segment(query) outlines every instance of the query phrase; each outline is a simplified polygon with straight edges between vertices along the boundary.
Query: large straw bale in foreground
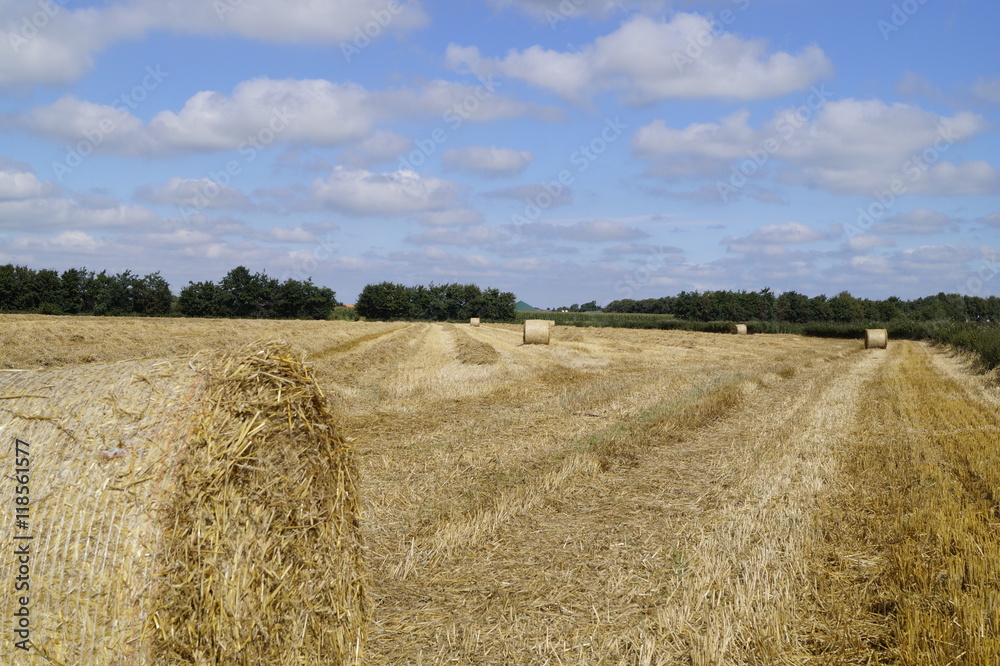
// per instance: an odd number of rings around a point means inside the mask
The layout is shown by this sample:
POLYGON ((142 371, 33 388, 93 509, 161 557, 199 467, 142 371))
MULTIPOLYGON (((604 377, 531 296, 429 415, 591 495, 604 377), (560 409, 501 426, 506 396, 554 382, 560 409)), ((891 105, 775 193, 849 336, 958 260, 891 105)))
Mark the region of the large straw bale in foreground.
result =
POLYGON ((886 349, 888 336, 886 329, 866 329, 865 334, 865 349, 872 348, 886 349))
POLYGON ((747 326, 744 324, 735 324, 731 326, 731 334, 744 335, 748 334, 747 326))
POLYGON ((548 320, 525 320, 524 324, 523 339, 523 344, 541 344, 548 345, 550 338, 550 328, 548 320))
MULTIPOLYGON (((15 437, 30 443, 30 518, 13 535, 30 535, 30 653, 16 648, 9 629, 0 636, 0 663, 126 664, 179 663, 288 664, 359 663, 367 613, 361 569, 361 542, 352 453, 337 430, 322 393, 301 357, 286 345, 270 342, 223 354, 205 354, 174 362, 132 362, 54 370, 0 373, 0 425, 11 450, 15 437)), ((0 562, 0 581, 14 581, 15 565, 9 539, 0 562)), ((0 594, 0 615, 11 620, 16 610, 14 594, 0 594)), ((0 487, 5 506, 15 494, 14 482, 4 474, 0 487)))

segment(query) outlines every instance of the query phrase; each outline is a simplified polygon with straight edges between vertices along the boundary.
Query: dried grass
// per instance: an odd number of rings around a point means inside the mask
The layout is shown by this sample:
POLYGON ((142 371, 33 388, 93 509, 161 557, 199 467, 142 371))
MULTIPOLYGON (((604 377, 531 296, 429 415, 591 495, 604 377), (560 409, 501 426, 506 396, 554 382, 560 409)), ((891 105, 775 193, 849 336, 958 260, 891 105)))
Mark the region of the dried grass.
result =
POLYGON ((826 629, 821 648, 844 663, 960 664, 990 665, 1000 663, 1000 628, 997 624, 997 610, 1000 605, 1000 529, 997 519, 1000 514, 1000 452, 995 444, 1000 433, 1000 419, 989 395, 942 373, 924 345, 901 342, 882 369, 865 384, 862 411, 838 457, 851 484, 845 484, 824 518, 829 541, 816 572, 826 629))
POLYGON ((888 337, 886 329, 866 329, 864 340, 866 349, 871 348, 886 349, 888 337))
POLYGON ((457 357, 460 363, 474 365, 491 365, 497 363, 500 359, 500 355, 493 346, 481 340, 474 338, 464 331, 451 325, 450 329, 455 337, 457 357))
MULTIPOLYGON (((300 356, 285 344, 259 344, 229 353, 199 355, 191 362, 137 362, 0 376, 0 394, 28 394, 0 405, 3 430, 32 444, 32 610, 34 655, 62 664, 225 663, 249 664, 360 663, 367 616, 353 455, 336 428, 321 389, 300 356)), ((0 638, 0 662, 13 663, 9 631, 0 638)), ((12 581, 11 558, 4 558, 0 577, 12 581)), ((0 610, 10 618, 12 595, 2 595, 0 610)), ((0 485, 4 498, 14 494, 6 477, 0 485)))
POLYGON ((550 326, 548 320, 525 320, 523 327, 523 344, 537 344, 548 345, 550 340, 550 326))

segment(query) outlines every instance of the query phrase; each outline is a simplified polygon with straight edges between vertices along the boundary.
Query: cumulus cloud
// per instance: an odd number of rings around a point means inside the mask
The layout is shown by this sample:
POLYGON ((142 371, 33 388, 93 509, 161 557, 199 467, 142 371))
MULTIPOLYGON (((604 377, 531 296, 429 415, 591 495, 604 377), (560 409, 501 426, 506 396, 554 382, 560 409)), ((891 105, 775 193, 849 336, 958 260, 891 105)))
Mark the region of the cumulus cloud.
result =
POLYGON ((188 206, 200 209, 224 209, 245 210, 252 207, 250 200, 242 191, 229 186, 223 186, 208 178, 188 179, 173 177, 161 185, 148 185, 138 188, 135 197, 148 203, 183 207, 188 206))
POLYGON ((500 241, 503 237, 501 233, 484 225, 456 229, 444 227, 429 228, 420 233, 409 236, 405 239, 408 243, 421 244, 463 245, 463 246, 491 244, 500 241))
POLYGON ((53 229, 81 229, 132 228, 147 226, 157 223, 161 218, 148 209, 140 206, 117 203, 106 205, 93 205, 70 198, 32 198, 28 199, 0 201, 0 217, 6 230, 33 231, 40 228, 53 229))
POLYGON ((637 228, 620 222, 604 220, 591 220, 566 224, 560 224, 536 222, 518 225, 517 230, 519 234, 526 237, 549 241, 556 240, 601 243, 606 242, 634 240, 648 237, 648 233, 637 228))
POLYGON ((891 247, 895 246, 895 242, 890 239, 875 235, 860 235, 848 238, 845 244, 848 249, 854 252, 866 252, 877 247, 891 247))
POLYGON ((135 156, 237 150, 242 159, 248 160, 273 143, 343 146, 354 144, 355 162, 376 162, 407 152, 413 140, 376 127, 378 123, 421 116, 428 118, 453 118, 458 122, 484 122, 530 115, 558 120, 561 114, 550 107, 516 101, 495 93, 480 95, 482 86, 432 80, 418 87, 371 91, 353 83, 336 83, 321 79, 273 79, 262 77, 240 82, 229 95, 216 91, 200 91, 191 96, 179 111, 161 110, 145 124, 129 111, 135 105, 116 100, 109 104, 98 104, 67 95, 48 105, 17 114, 0 114, 0 126, 24 130, 52 140, 74 144, 82 140, 89 143, 88 151, 135 156))
POLYGON ((473 209, 461 208, 452 208, 445 210, 429 211, 421 213, 417 216, 417 221, 423 225, 435 227, 458 226, 469 226, 479 224, 483 222, 483 215, 478 211, 473 209))
POLYGON ((991 104, 1000 104, 1000 77, 996 77, 989 79, 984 77, 980 77, 973 82, 971 88, 971 92, 974 99, 982 103, 991 104))
POLYGON ((312 185, 310 205, 366 215, 390 215, 442 210, 452 207, 458 195, 458 186, 450 181, 422 175, 410 170, 400 170, 389 173, 377 173, 338 165, 327 178, 315 180, 312 185))
POLYGON ((627 20, 616 30, 577 50, 561 51, 546 49, 536 45, 523 50, 511 50, 502 58, 484 58, 476 47, 449 46, 446 55, 451 67, 485 73, 498 73, 577 102, 585 102, 595 95, 607 91, 621 91, 626 103, 641 105, 667 99, 721 98, 750 100, 774 97, 804 88, 832 73, 832 65, 819 46, 810 46, 797 55, 781 52, 769 53, 766 41, 745 39, 721 29, 702 15, 679 12, 667 21, 639 15, 627 20))
POLYGON ((505 148, 500 148, 493 146, 468 146, 463 148, 449 149, 442 154, 442 165, 448 169, 469 171, 489 177, 501 177, 518 175, 531 161, 534 157, 530 151, 505 148))
POLYGON ((879 222, 875 230, 885 234, 926 234, 942 232, 949 226, 955 224, 956 220, 943 213, 928 209, 917 209, 905 213, 901 213, 890 216, 879 222))
POLYGON ((429 19, 418 3, 405 0, 390 4, 384 0, 360 0, 329 2, 294 0, 278 3, 271 0, 241 0, 237 2, 205 2, 201 0, 129 0, 110 6, 72 9, 63 2, 48 3, 50 11, 43 11, 41 3, 28 0, 7 0, 0 4, 11 28, 0 43, 0 87, 65 84, 79 79, 93 68, 95 55, 121 40, 140 38, 152 30, 167 30, 180 34, 205 35, 232 35, 266 42, 333 44, 349 47, 359 29, 378 39, 383 34, 406 32, 426 25, 429 19))
POLYGON ((25 165, 14 165, 0 157, 0 201, 30 199, 48 196, 55 192, 57 188, 50 182, 43 182, 25 165))
POLYGON ((774 245, 794 243, 807 243, 829 239, 828 235, 820 231, 797 222, 791 222, 783 224, 772 224, 759 227, 746 237, 727 239, 723 242, 733 242, 757 244, 769 244, 774 245))
POLYGON ((1000 210, 999 210, 992 213, 982 217, 978 218, 978 221, 983 223, 989 226, 1000 228, 1000 210))
POLYGON ((413 139, 389 130, 376 130, 361 141, 341 154, 341 160, 348 165, 363 168, 369 168, 389 161, 393 161, 411 152, 413 148, 413 139))
POLYGON ((988 194, 1000 191, 1000 172, 990 163, 980 160, 953 162, 947 160, 953 147, 989 130, 987 121, 975 113, 959 112, 948 118, 907 104, 886 104, 878 100, 846 99, 782 110, 757 130, 749 125, 749 115, 739 111, 715 123, 699 123, 677 130, 658 119, 636 131, 631 144, 636 156, 650 163, 649 174, 696 177, 714 175, 722 186, 737 189, 771 165, 787 167, 779 174, 786 183, 820 188, 836 194, 870 194, 891 189, 895 192, 940 195, 988 194))

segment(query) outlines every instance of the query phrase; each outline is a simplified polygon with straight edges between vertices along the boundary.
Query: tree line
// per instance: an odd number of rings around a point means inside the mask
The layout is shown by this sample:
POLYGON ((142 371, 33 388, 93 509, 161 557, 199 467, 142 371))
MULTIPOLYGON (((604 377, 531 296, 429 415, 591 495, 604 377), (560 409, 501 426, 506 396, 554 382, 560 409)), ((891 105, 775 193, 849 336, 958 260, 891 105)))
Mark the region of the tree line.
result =
POLYGON ((886 322, 901 320, 922 321, 945 320, 960 322, 1000 322, 1000 298, 995 296, 983 297, 941 293, 907 301, 894 296, 883 300, 855 298, 846 290, 829 299, 824 295, 811 297, 791 291, 776 296, 769 288, 759 291, 682 291, 676 296, 638 300, 628 299, 613 301, 603 308, 603 312, 657 314, 669 314, 682 319, 697 321, 753 321, 794 323, 879 321, 886 322))
POLYGON ((48 269, 34 270, 27 266, 0 265, 0 311, 48 314, 137 315, 161 315, 169 313, 173 299, 168 282, 157 272, 141 277, 128 271, 113 275, 103 271, 96 273, 85 268, 72 268, 61 273, 48 269))
POLYGON ((149 316, 178 315, 200 317, 326 319, 337 304, 334 290, 312 284, 311 279, 301 281, 290 279, 281 282, 262 273, 253 273, 242 266, 233 269, 217 284, 211 281, 191 282, 181 290, 179 297, 174 297, 167 281, 157 271, 142 277, 127 270, 117 274, 99 273, 83 268, 74 268, 61 272, 8 264, 0 266, 0 312, 51 314, 74 314, 118 316, 133 315, 149 316))
POLYGON ((480 289, 477 285, 456 283, 424 286, 409 286, 388 282, 365 285, 355 304, 358 315, 373 320, 420 320, 439 321, 464 320, 474 317, 495 321, 508 321, 514 318, 516 298, 512 292, 503 292, 495 288, 480 289))

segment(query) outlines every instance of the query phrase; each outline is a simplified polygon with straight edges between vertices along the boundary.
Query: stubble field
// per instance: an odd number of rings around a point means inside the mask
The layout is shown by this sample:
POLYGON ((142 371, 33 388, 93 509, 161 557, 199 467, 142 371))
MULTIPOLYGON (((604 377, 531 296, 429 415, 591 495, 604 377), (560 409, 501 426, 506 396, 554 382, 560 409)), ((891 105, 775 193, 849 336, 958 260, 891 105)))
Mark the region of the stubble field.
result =
POLYGON ((385 323, 111 319, 0 316, 0 368, 86 367, 128 359, 184 356, 202 348, 281 338, 306 350, 324 390, 339 411, 343 430, 356 447, 372 621, 368 631, 367 664, 1000 664, 1000 424, 998 392, 954 357, 921 343, 890 341, 888 350, 864 350, 861 342, 778 335, 734 336, 674 331, 554 328, 550 346, 522 346, 520 326, 385 323))

